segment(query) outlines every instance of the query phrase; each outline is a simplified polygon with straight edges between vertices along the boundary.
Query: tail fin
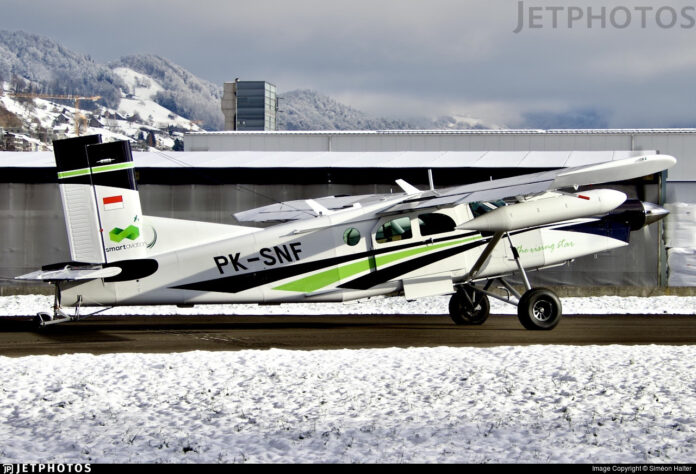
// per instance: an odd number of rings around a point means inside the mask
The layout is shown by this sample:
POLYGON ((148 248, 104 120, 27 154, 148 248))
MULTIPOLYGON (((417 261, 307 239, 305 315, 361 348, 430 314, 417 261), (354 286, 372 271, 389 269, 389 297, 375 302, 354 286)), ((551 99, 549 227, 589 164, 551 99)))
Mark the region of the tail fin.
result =
POLYGON ((54 151, 71 255, 74 261, 89 263, 109 263, 122 260, 143 258, 146 253, 146 244, 142 236, 142 213, 139 195, 136 187, 131 150, 129 142, 121 141, 102 144, 100 135, 54 141, 54 151))

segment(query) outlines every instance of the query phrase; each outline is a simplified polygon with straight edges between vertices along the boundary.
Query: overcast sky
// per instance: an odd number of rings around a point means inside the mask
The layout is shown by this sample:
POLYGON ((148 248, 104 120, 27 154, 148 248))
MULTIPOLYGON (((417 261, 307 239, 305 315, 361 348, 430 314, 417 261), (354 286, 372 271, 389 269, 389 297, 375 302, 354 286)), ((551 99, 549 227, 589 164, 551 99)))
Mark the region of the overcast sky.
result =
POLYGON ((456 115, 478 117, 490 123, 511 126, 544 122, 546 118, 580 120, 611 127, 651 127, 696 126, 694 91, 696 83, 696 1, 646 1, 388 0, 219 0, 0 0, 0 28, 44 35, 104 63, 126 55, 148 53, 161 55, 207 80, 220 84, 238 77, 244 80, 266 80, 277 85, 280 93, 300 88, 316 90, 376 116, 393 117, 456 115))

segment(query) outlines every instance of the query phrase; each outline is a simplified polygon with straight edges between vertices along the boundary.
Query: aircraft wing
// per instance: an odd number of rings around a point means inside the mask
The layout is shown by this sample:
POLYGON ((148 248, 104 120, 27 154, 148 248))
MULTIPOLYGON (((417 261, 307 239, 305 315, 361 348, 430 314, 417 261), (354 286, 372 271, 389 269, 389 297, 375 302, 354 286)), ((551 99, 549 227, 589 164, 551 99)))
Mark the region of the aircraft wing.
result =
MULTIPOLYGON (((446 188, 415 193, 407 188, 408 193, 405 200, 381 210, 380 215, 407 212, 412 210, 450 207, 465 203, 484 201, 493 201, 511 197, 532 195, 559 189, 632 179, 657 173, 673 166, 677 162, 673 157, 666 155, 644 155, 636 157, 590 165, 552 170, 446 188)), ((308 219, 320 215, 314 205, 306 200, 297 200, 280 203, 236 213, 235 217, 241 222, 288 221, 308 219)), ((376 203, 390 195, 373 194, 354 196, 331 196, 312 200, 328 211, 336 211, 353 207, 376 203)))
POLYGON ((553 170, 488 181, 424 192, 420 195, 383 210, 381 214, 397 213, 420 209, 448 207, 470 202, 493 201, 511 197, 532 195, 560 189, 632 179, 653 174, 664 170, 676 164, 676 159, 667 155, 646 155, 637 157, 591 165, 553 170))

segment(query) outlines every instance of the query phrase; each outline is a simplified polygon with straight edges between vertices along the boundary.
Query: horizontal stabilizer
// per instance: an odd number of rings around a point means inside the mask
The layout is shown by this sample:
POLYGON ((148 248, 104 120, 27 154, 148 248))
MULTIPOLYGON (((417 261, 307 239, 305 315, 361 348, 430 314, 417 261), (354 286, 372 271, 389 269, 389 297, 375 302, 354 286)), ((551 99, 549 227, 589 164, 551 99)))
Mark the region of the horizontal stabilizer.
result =
POLYGON ((17 280, 40 281, 65 281, 88 280, 114 277, 121 273, 122 269, 117 267, 102 268, 101 266, 88 266, 80 267, 66 266, 60 269, 48 270, 41 270, 16 277, 17 280))

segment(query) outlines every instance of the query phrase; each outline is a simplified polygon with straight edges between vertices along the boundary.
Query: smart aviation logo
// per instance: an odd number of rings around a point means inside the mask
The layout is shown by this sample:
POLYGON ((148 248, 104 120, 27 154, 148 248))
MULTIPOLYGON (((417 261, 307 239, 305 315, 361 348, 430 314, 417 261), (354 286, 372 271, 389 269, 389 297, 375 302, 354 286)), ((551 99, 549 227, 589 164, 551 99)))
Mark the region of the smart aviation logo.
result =
POLYGON ((133 225, 129 225, 126 229, 123 229, 116 227, 109 232, 109 236, 111 241, 118 243, 125 239, 136 240, 140 235, 140 231, 138 227, 133 225))

